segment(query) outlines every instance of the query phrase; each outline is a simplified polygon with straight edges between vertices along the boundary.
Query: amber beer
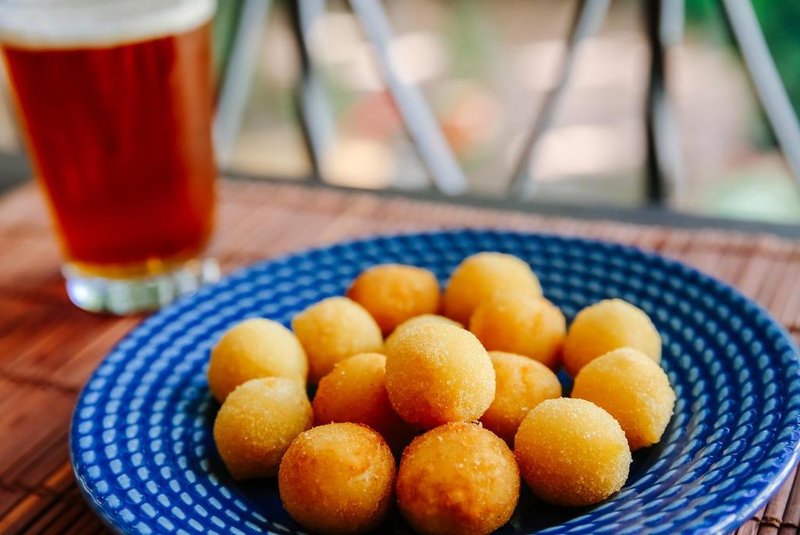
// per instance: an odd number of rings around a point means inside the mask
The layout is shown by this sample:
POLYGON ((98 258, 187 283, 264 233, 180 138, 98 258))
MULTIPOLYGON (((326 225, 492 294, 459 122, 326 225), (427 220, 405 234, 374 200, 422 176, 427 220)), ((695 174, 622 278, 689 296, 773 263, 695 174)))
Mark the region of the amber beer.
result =
POLYGON ((51 0, 51 11, 32 22, 12 7, 0 8, 0 46, 36 172, 45 188, 70 270, 66 275, 114 280, 133 280, 161 275, 200 255, 209 238, 214 220, 215 174, 210 130, 212 105, 209 21, 215 6, 212 0, 111 1, 99 0, 95 8, 87 1, 51 0), (40 21, 52 17, 48 25, 40 21))

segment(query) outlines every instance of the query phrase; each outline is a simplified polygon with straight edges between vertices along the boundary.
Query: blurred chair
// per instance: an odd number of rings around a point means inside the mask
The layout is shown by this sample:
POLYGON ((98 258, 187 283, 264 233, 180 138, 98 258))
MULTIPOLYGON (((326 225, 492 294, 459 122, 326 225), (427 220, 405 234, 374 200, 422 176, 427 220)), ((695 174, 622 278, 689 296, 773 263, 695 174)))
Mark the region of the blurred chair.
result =
MULTIPOLYGON (((683 0, 641 0, 650 58, 646 104, 643 114, 646 135, 645 202, 661 204, 685 182, 685 173, 680 143, 680 134, 667 86, 666 60, 669 48, 681 42, 684 23, 683 0)), ((349 0, 348 5, 360 24, 374 52, 374 60, 404 127, 426 171, 431 189, 449 195, 467 192, 467 180, 432 111, 418 86, 401 77, 387 50, 394 34, 382 0, 349 0)), ((219 75, 214 135, 218 158, 223 167, 230 157, 241 126, 267 19, 275 5, 271 0, 228 0, 220 3, 215 23, 215 55, 219 75)), ((800 126, 765 40, 750 0, 717 0, 725 16, 726 23, 789 169, 800 189, 800 126)), ((532 175, 541 141, 552 125, 567 91, 584 42, 596 32, 606 17, 610 0, 577 0, 554 86, 546 95, 537 115, 530 125, 507 181, 509 198, 526 199, 536 195, 537 179, 532 175)), ((305 147, 312 165, 312 180, 325 180, 319 161, 331 145, 335 126, 334 115, 309 50, 309 30, 327 10, 327 0, 295 0, 288 3, 301 71, 295 99, 305 147)), ((0 153, 0 175, 14 182, 29 171, 19 156, 0 153)))
MULTIPOLYGON (((682 0, 641 0, 650 54, 647 97, 644 113, 647 155, 645 179, 645 201, 662 204, 671 191, 681 187, 685 177, 678 127, 667 87, 666 59, 669 48, 682 41, 684 17, 682 0)), ((375 62, 411 141, 427 171, 432 189, 450 195, 464 193, 468 184, 457 160, 420 89, 400 76, 388 53, 388 46, 393 37, 392 25, 380 0, 350 0, 349 5, 373 48, 375 62)), ((800 127, 749 0, 719 0, 729 29, 789 168, 800 186, 800 127)), ((608 10, 610 0, 578 0, 555 84, 547 95, 525 138, 508 184, 508 195, 515 198, 531 198, 536 192, 536 177, 530 175, 541 140, 558 112, 580 54, 581 44, 601 26, 608 10)), ((296 100, 306 146, 316 178, 322 177, 319 163, 333 136, 333 116, 317 77, 308 45, 309 30, 326 9, 326 0, 291 1, 291 15, 300 57, 301 75, 296 100)), ((232 145, 243 109, 243 94, 252 75, 253 41, 258 41, 271 4, 268 0, 244 0, 239 10, 236 34, 232 41, 226 77, 221 86, 216 133, 223 163, 232 145)))

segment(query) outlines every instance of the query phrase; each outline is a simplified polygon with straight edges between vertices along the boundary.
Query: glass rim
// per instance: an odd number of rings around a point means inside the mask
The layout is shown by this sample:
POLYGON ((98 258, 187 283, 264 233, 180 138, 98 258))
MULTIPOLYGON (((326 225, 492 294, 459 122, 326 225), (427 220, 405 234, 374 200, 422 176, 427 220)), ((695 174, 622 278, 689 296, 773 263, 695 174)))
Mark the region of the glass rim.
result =
POLYGON ((106 47, 143 41, 182 33, 193 29, 210 20, 216 9, 216 0, 0 0, 0 45, 13 45, 29 48, 55 48, 106 47))

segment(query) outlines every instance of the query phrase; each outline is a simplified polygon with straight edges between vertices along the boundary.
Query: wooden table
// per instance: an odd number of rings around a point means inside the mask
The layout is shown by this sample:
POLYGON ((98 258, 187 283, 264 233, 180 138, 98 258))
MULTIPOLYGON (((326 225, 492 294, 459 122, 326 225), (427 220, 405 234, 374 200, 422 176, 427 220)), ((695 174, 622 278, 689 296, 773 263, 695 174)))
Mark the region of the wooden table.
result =
MULTIPOLYGON (((59 272, 59 255, 39 191, 28 184, 0 199, 0 436, 0 533, 63 533, 87 534, 106 530, 84 502, 75 484, 68 456, 67 439, 72 408, 82 385, 112 345, 142 319, 91 315, 68 304, 59 272)), ((766 235, 753 235, 715 230, 683 230, 600 221, 581 220, 461 206, 364 193, 353 193, 283 184, 223 181, 220 188, 219 230, 209 252, 220 260, 225 272, 276 254, 356 236, 426 228, 472 226, 499 227, 595 237, 633 244, 683 261, 732 284, 770 309, 796 339, 800 339, 800 244, 766 235)), ((740 529, 739 533, 796 534, 800 523, 800 480, 794 471, 775 497, 740 529)))

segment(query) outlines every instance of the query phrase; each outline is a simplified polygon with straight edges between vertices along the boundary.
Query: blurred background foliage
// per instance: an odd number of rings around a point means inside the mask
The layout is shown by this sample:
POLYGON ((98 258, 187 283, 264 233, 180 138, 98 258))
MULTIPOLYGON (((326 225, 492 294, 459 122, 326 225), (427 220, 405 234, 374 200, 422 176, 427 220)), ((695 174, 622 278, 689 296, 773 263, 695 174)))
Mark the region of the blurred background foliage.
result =
MULTIPOLYGON (((800 110, 800 34, 797 30, 800 26, 800 4, 791 0, 751 0, 777 67, 795 110, 800 110)), ((709 41, 718 43, 720 47, 725 47, 739 60, 735 45, 725 25, 719 0, 686 0, 686 18, 690 29, 703 33, 709 41)), ((775 146, 776 141, 765 123, 765 118, 759 113, 754 119, 752 133, 754 142, 775 146)))
POLYGON ((766 36, 769 46, 796 110, 800 110, 800 30, 800 4, 793 0, 754 0, 754 6, 766 36))
MULTIPOLYGON (((796 187, 789 187, 790 177, 786 180, 780 180, 777 175, 783 172, 773 168, 736 170, 730 171, 726 185, 713 189, 712 198, 704 202, 712 212, 727 216, 784 221, 799 221, 800 203, 796 187)), ((793 0, 750 0, 755 11, 777 68, 796 113, 800 113, 800 35, 797 29, 800 25, 800 3, 793 0)), ((733 60, 741 65, 741 58, 726 26, 720 0, 686 0, 685 9, 688 29, 697 38, 726 50, 733 60)), ((764 152, 778 150, 777 142, 760 107, 753 106, 748 116, 746 130, 750 142, 764 152)))
MULTIPOLYGON (((378 0, 384 3, 396 34, 390 46, 393 59, 404 77, 421 88, 465 172, 471 194, 503 198, 520 147, 554 82, 577 1, 571 0, 378 0)), ((784 222, 800 222, 800 190, 781 158, 728 32, 718 0, 685 0, 686 30, 681 43, 669 49, 667 85, 675 103, 686 179, 672 190, 667 204, 675 209, 704 214, 784 222)), ((649 55, 642 14, 643 0, 613 0, 603 27, 581 47, 573 79, 530 171, 538 183, 535 200, 586 204, 641 205, 645 164, 644 112, 649 55)), ((320 163, 323 178, 330 183, 356 187, 418 189, 430 187, 427 175, 407 136, 374 63, 371 46, 345 0, 327 0, 324 14, 309 28, 310 58, 322 83, 324 100, 333 121, 332 138, 320 163)), ((262 28, 253 78, 250 82, 240 129, 224 167, 244 174, 305 180, 312 171, 295 108, 301 67, 290 15, 292 0, 274 0, 267 19, 244 21, 262 28)), ((778 67, 796 110, 800 105, 800 0, 752 0, 778 67)), ((242 1, 220 0, 215 25, 214 58, 219 71, 224 73, 242 1)), ((0 150, 13 150, 19 146, 9 108, 0 104, 0 150)))
MULTIPOLYGON (((760 22, 774 59, 796 109, 800 110, 800 49, 800 4, 791 0, 751 0, 760 22)), ((733 43, 724 26, 718 0, 686 0, 686 10, 687 20, 690 25, 699 26, 711 36, 715 37, 720 43, 732 47, 733 43)))

